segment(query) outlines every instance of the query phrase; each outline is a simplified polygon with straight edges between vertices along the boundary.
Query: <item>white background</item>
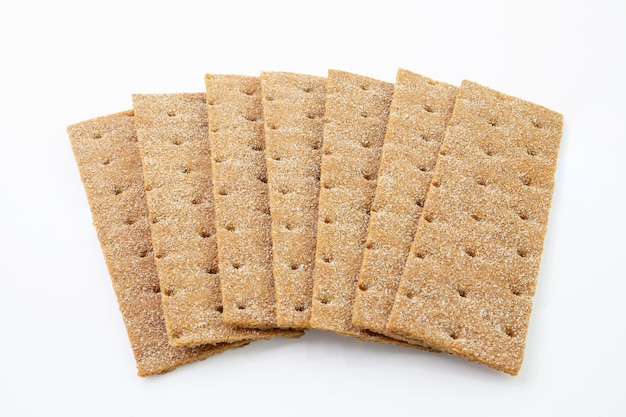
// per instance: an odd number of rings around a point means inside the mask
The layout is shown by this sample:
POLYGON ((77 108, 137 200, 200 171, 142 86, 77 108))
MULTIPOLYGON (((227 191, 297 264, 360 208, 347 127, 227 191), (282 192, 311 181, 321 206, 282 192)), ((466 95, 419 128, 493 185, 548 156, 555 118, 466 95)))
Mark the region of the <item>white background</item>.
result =
POLYGON ((103 415, 312 415, 523 415, 602 416, 625 415, 626 271, 626 130, 625 99, 626 5, 620 1, 428 1, 341 2, 337 1, 283 2, 191 1, 14 1, 0 0, 0 416, 103 415), (522 370, 516 378, 453 357, 367 343, 314 331, 297 340, 276 339, 257 343, 183 367, 167 375, 142 379, 135 375, 135 365, 93 227, 87 202, 65 131, 68 124, 130 108, 132 93, 203 91, 205 72, 255 74, 262 70, 291 71, 325 75, 328 67, 350 71, 393 82, 398 66, 456 85, 466 78, 564 113, 565 125, 549 227, 522 370))

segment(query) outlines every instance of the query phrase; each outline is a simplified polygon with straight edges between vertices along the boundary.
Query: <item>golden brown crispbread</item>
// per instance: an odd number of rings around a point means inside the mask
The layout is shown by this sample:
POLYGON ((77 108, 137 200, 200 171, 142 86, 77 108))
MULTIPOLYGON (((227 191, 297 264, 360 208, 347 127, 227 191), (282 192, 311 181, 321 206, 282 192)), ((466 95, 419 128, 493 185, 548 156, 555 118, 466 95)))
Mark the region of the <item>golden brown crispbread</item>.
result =
POLYGON ((288 328, 310 328, 310 320, 317 224, 317 210, 326 82, 325 78, 302 74, 274 72, 263 72, 261 76, 265 133, 267 172, 271 218, 273 269, 276 293, 276 309, 278 326, 288 328))
POLYGON ((562 128, 562 116, 548 109, 495 91, 465 80, 458 93, 434 175, 402 277, 388 325, 388 332, 401 338, 421 340, 438 348, 511 374, 517 374, 522 363, 526 336, 554 184, 554 176, 562 128))
POLYGON ((387 129, 383 146, 375 197, 369 221, 368 236, 364 252, 353 311, 353 323, 358 327, 384 334, 395 296, 431 180, 447 122, 452 113, 457 87, 433 80, 400 68, 397 74, 387 129))
POLYGON ((213 202, 208 124, 205 93, 177 94, 133 94, 133 102, 138 141, 142 161, 151 226, 152 240, 156 255, 156 262, 162 293, 163 309, 170 342, 173 346, 190 346, 266 338, 285 332, 277 330, 265 331, 239 328, 225 324, 222 318, 222 305, 215 233, 215 218, 213 202))
POLYGON ((272 266, 271 224, 268 194, 260 78, 234 75, 206 75, 206 82, 213 182, 214 188, 218 258, 221 275, 221 285, 225 323, 246 327, 267 328, 276 327, 275 294, 272 266))
POLYGON ((328 72, 323 140, 317 238, 311 323, 312 328, 332 331, 360 339, 406 344, 387 337, 360 330, 352 324, 352 309, 367 231, 370 208, 373 200, 377 174, 393 89, 393 84, 350 73, 332 70, 328 72))
POLYGON ((101 245, 136 361, 139 376, 144 376, 167 372, 185 363, 205 358, 233 347, 242 346, 248 342, 191 348, 174 348, 169 345, 161 305, 161 294, 150 239, 148 212, 143 185, 141 162, 137 145, 132 110, 94 119, 68 126, 68 132, 74 153, 91 209, 94 223, 101 245))

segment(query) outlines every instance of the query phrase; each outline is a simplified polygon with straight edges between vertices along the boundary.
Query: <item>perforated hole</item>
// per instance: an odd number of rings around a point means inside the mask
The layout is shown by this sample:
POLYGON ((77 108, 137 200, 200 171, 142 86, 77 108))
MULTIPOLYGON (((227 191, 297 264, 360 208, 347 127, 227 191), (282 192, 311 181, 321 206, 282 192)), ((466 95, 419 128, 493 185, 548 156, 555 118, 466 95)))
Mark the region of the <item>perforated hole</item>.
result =
POLYGON ((321 256, 321 261, 325 263, 331 263, 333 259, 331 258, 333 257, 328 254, 325 254, 321 256))
POLYGON ((174 295, 174 290, 171 288, 165 288, 163 292, 164 295, 168 297, 170 297, 174 295))
POLYGON ((494 118, 491 118, 487 120, 487 122, 490 126, 495 127, 498 125, 498 121, 494 118))
POLYGON ((275 154, 270 157, 275 161, 281 161, 282 159, 283 158, 279 155, 275 154))
POLYGON ((426 112, 430 113, 433 113, 434 112, 434 108, 431 106, 427 104, 425 104, 424 106, 423 104, 423 108, 426 112))
POLYGON ((316 151, 320 149, 321 147, 321 143, 320 141, 316 141, 318 142, 314 142, 311 146, 311 149, 316 151))
POLYGON ((458 290, 457 288, 458 295, 462 298, 466 298, 467 296, 467 291, 465 289, 461 288, 459 288, 458 290))
POLYGON ((366 139, 362 139, 360 142, 360 145, 364 148, 369 148, 371 147, 371 143, 366 139))
POLYGON ((323 220, 325 224, 332 224, 333 222, 333 220, 329 217, 328 216, 324 217, 324 220, 323 220))
POLYGON ((123 191, 123 189, 119 186, 115 186, 112 191, 113 195, 117 195, 116 196, 122 193, 123 191))
POLYGON ((207 231, 202 231, 198 233, 199 236, 204 239, 208 238, 212 235, 207 231))
POLYGON ((492 149, 488 148, 484 149, 484 151, 485 155, 489 156, 493 156, 494 155, 494 151, 492 149))
POLYGON ((301 88, 302 90, 303 91, 307 93, 311 92, 313 89, 310 85, 306 85, 301 88))
POLYGON ((483 220, 484 219, 480 216, 476 214, 472 214, 471 217, 474 220, 478 222, 483 220))
POLYGON ((363 84, 360 86, 361 90, 365 91, 369 90, 369 85, 367 84, 363 84))
POLYGON ((523 258, 527 257, 529 254, 527 250, 523 248, 518 248, 517 251, 518 256, 519 256, 523 258))
POLYGON ((209 274, 210 275, 214 275, 218 274, 219 271, 217 266, 210 266, 205 269, 205 273, 209 274))
POLYGON ((224 313, 223 312, 223 306, 219 305, 215 307, 215 311, 220 314, 224 313))
POLYGON ((532 181, 530 177, 528 175, 524 174, 520 176, 520 181, 526 186, 530 186, 532 185, 532 181))
POLYGON ((359 290, 364 292, 368 290, 369 288, 367 284, 363 282, 361 282, 358 284, 358 288, 359 290))
POLYGON ((165 258, 166 254, 163 252, 159 252, 155 254, 155 258, 160 259, 161 259, 165 258))
POLYGON ((321 302, 319 303, 325 305, 329 304, 330 300, 326 297, 320 297, 318 301, 321 302))
POLYGON ((226 225, 225 226, 225 230, 232 232, 236 230, 236 228, 234 224, 228 224, 226 225))
POLYGON ((335 187, 335 185, 329 182, 325 182, 322 184, 323 188, 327 189, 331 189, 335 187))
POLYGON ((420 165, 418 169, 422 172, 429 172, 430 170, 430 168, 426 166, 422 165, 421 167, 420 165))
POLYGON ((145 249, 147 250, 143 250, 139 253, 139 257, 141 258, 144 258, 148 256, 149 250, 145 249))
POLYGON ((458 332, 456 331, 451 331, 447 334, 449 334, 449 336, 452 340, 456 340, 460 337, 458 332))
POLYGON ((432 181, 432 186, 434 187, 438 187, 440 186, 440 182, 439 179, 436 179, 432 181))
POLYGON ((294 226, 290 223, 284 223, 283 225, 283 229, 288 231, 292 231, 294 228, 294 226))
POLYGON ((210 131, 211 133, 215 133, 219 132, 220 128, 217 126, 210 126, 210 131))
POLYGON ((228 192, 225 187, 220 187, 218 190, 218 195, 224 196, 228 195, 228 192))
POLYGON ((263 173, 258 174, 257 179, 262 183, 267 184, 268 181, 267 176, 265 172, 261 172, 263 173))
POLYGON ((478 178, 480 179, 477 179, 476 183, 481 186, 485 187, 488 184, 486 179, 482 178, 478 178))
POLYGON ((540 129, 543 128, 543 124, 540 122, 536 120, 532 120, 532 125, 536 128, 540 129))
POLYGON ((365 248, 369 250, 374 250, 378 249, 378 244, 376 242, 370 241, 365 244, 365 248))
POLYGON ((290 189, 287 186, 283 185, 281 187, 280 185, 278 189, 279 193, 284 195, 290 193, 290 189))
POLYGON ((231 265, 233 269, 238 270, 242 267, 242 263, 237 261, 233 261, 231 265))
POLYGON ((363 175, 363 178, 368 181, 373 180, 375 179, 375 175, 373 174, 367 173, 363 175))
POLYGON ((310 112, 306 113, 306 115, 307 119, 314 119, 318 118, 318 115, 314 113, 310 112))
POLYGON ((188 167, 184 166, 183 165, 180 169, 180 172, 184 174, 190 173, 191 171, 188 167))
POLYGON ((176 138, 172 140, 171 143, 178 146, 179 144, 180 146, 181 142, 178 138, 176 138))
POLYGON ((278 128, 278 124, 274 122, 269 122, 268 121, 267 126, 270 130, 277 130, 278 128))
POLYGON ((445 149, 440 149, 439 154, 439 155, 444 156, 447 154, 447 150, 445 149))
POLYGON ((150 218, 150 223, 152 224, 156 224, 160 222, 160 218, 155 216, 154 216, 150 218))
POLYGON ((405 294, 404 294, 407 299, 411 300, 415 298, 415 294, 411 291, 406 291, 405 294))
POLYGON ((106 166, 110 164, 112 161, 112 159, 110 158, 108 158, 102 161, 102 165, 106 166))
POLYGON ((301 264, 295 263, 291 263, 287 266, 289 266, 289 270, 290 269, 293 271, 300 269, 302 266, 301 264))
POLYGON ((424 215, 424 220, 429 223, 432 223, 434 220, 434 215, 430 213, 424 215))
POLYGON ((257 151, 265 151, 264 141, 259 143, 255 143, 251 145, 252 150, 257 151))
POLYGON ((512 285, 509 288, 512 294, 516 296, 521 296, 523 293, 523 291, 521 287, 520 286, 512 285))
POLYGON ((534 149, 529 147, 529 148, 526 149, 526 153, 531 156, 535 156, 537 155, 537 151, 534 149))
POLYGON ((305 311, 305 307, 303 306, 297 306, 293 309, 297 312, 301 312, 305 311))
POLYGON ((128 217, 124 219, 123 223, 126 225, 132 225, 136 222, 136 218, 128 217))
POLYGON ((98 132, 97 132, 92 135, 93 140, 94 139, 100 139, 102 138, 102 134, 98 132))
POLYGON ((467 248, 466 247, 465 252, 468 256, 473 258, 476 257, 476 253, 475 249, 471 248, 467 248))
POLYGON ((240 91, 244 94, 250 96, 254 94, 255 93, 255 89, 252 87, 246 87, 248 88, 244 88, 240 91))
POLYGON ((245 310, 246 308, 246 306, 242 304, 238 304, 237 307, 238 310, 245 310))
POLYGON ((416 198, 415 204, 419 207, 423 208, 424 204, 424 200, 420 198, 418 198, 417 200, 416 198))
POLYGON ((369 116, 370 115, 365 112, 360 112, 360 117, 364 118, 368 118, 369 116))
POLYGON ((168 111, 167 114, 170 117, 176 116, 176 115, 175 111, 168 111))
POLYGON ((432 136, 430 134, 426 133, 421 133, 420 136, 421 140, 425 142, 430 142, 432 140, 432 136))
POLYGON ((506 327, 505 328, 505 334, 508 336, 512 338, 516 336, 516 332, 514 328, 508 326, 506 327))
POLYGON ((414 254, 416 258, 421 260, 425 259, 427 255, 425 251, 421 250, 416 250, 414 253, 414 254))
POLYGON ((529 215, 524 211, 521 210, 517 213, 520 219, 526 221, 530 219, 529 215))

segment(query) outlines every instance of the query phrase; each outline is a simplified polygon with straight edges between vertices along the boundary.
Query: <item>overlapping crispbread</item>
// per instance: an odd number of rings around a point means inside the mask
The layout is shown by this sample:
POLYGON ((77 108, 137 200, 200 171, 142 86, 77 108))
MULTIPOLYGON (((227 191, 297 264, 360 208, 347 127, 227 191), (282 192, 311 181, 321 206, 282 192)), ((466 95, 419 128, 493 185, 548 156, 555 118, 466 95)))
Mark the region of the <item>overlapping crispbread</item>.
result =
POLYGON ((302 74, 278 72, 263 72, 261 76, 265 133, 267 172, 270 204, 274 279, 276 292, 277 326, 288 328, 310 328, 311 305, 317 224, 317 206, 319 191, 320 167, 326 82, 325 78, 302 74))
POLYGON ((206 75, 206 83, 213 181, 214 189, 218 251, 218 262, 221 274, 221 285, 225 323, 246 327, 261 328, 276 327, 275 292, 272 265, 271 225, 265 156, 265 148, 260 78, 234 75, 206 75))
POLYGON ((86 121, 69 126, 68 131, 74 153, 91 209, 94 222, 137 364, 138 374, 142 376, 167 372, 185 363, 204 358, 233 347, 242 346, 248 342, 191 348, 175 348, 169 345, 161 305, 161 294, 150 239, 148 212, 143 185, 141 162, 137 145, 132 110, 86 121))
POLYGON ((173 346, 189 346, 268 338, 284 333, 280 330, 257 330, 240 328, 224 324, 222 317, 222 304, 215 232, 215 217, 213 203, 210 151, 208 135, 208 122, 205 93, 186 93, 180 94, 134 94, 133 101, 138 141, 143 168, 152 239, 162 294, 163 309, 170 342, 173 346))
POLYGON ((406 70, 398 70, 382 153, 374 201, 369 221, 368 235, 359 276, 359 282, 353 309, 353 323, 358 327, 384 334, 398 286, 431 180, 447 122, 452 112, 457 87, 432 80, 406 70))
POLYGON ((526 336, 536 284, 554 183, 554 176, 562 128, 562 116, 548 109, 495 91, 465 80, 458 93, 434 175, 396 297, 388 325, 388 332, 400 338, 423 341, 433 346, 511 374, 517 374, 522 363, 526 336))
POLYGON ((393 84, 346 72, 330 70, 328 74, 321 172, 317 238, 311 323, 312 327, 362 339, 404 344, 387 337, 358 329, 352 323, 352 309, 367 231, 368 221, 373 200, 377 174, 393 90, 393 84))

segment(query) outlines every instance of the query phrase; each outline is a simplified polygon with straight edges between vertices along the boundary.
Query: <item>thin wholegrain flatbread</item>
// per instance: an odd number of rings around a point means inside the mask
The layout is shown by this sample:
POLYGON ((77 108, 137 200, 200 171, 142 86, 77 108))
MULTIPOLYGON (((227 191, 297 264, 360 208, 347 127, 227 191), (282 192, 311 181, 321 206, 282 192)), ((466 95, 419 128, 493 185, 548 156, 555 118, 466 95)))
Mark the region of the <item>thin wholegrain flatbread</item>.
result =
POLYGON ((317 223, 317 210, 326 83, 325 78, 310 75, 279 72, 263 72, 261 76, 268 185, 271 221, 274 284, 276 292, 277 326, 287 328, 310 328, 310 322, 317 223))
POLYGON ((385 334, 387 324, 398 286, 432 177, 448 120, 451 115, 457 91, 457 87, 430 79, 400 68, 397 75, 382 153, 374 200, 369 221, 368 232, 353 310, 353 323, 358 327, 385 334))
POLYGON ((221 274, 221 287, 225 322, 234 325, 261 329, 277 327, 272 258, 271 226, 265 155, 265 148, 260 77, 230 75, 205 75, 209 122, 209 132, 214 190, 218 252, 218 262, 221 274))
POLYGON ((323 139, 317 238, 311 323, 311 327, 354 337, 358 339, 403 344, 393 339, 356 328, 352 323, 352 311, 362 254, 367 234, 367 228, 371 205, 373 201, 379 163, 393 91, 393 84, 363 76, 340 71, 330 70, 328 74, 323 139))
POLYGON ((94 223, 135 358, 139 376, 145 376, 167 372, 183 364, 205 358, 233 347, 244 346, 247 342, 190 348, 176 348, 169 345, 161 304, 160 288, 151 245, 148 212, 143 185, 141 162, 137 145, 132 110, 86 121, 68 126, 67 130, 92 213, 94 223))
POLYGON ((211 176, 211 166, 205 93, 181 93, 177 94, 133 94, 133 103, 138 142, 142 162, 153 246, 155 251, 156 264, 162 292, 163 309, 170 342, 174 346, 190 346, 269 338, 286 332, 278 330, 259 330, 240 328, 225 324, 222 318, 222 304, 215 232, 215 220, 211 176))
POLYGON ((396 337, 422 341, 431 346, 472 360, 513 375, 518 373, 523 360, 525 343, 552 197, 558 152, 562 131, 562 115, 529 102, 503 94, 469 81, 464 81, 460 87, 433 178, 399 287, 388 325, 388 332, 396 337))

